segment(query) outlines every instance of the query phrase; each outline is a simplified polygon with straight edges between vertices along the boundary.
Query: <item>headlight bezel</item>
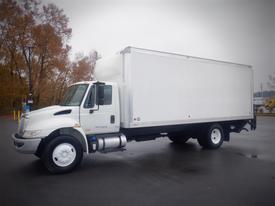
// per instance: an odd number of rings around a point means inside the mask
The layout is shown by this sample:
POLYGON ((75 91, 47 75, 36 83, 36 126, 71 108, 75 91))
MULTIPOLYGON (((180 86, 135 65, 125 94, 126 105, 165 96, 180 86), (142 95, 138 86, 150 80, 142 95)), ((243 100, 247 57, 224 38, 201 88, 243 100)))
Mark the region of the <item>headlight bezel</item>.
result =
POLYGON ((41 132, 43 130, 24 130, 23 133, 23 137, 28 138, 33 138, 38 137, 38 136, 41 132))

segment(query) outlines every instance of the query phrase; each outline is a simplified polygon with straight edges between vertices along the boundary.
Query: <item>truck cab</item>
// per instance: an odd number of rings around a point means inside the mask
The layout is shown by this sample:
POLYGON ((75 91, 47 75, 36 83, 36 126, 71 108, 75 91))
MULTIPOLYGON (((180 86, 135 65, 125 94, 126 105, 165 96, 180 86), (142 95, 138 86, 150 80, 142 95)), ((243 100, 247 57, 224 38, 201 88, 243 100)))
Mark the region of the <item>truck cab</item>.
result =
POLYGON ((119 134, 120 126, 119 97, 117 84, 109 82, 87 81, 75 83, 69 87, 63 99, 59 105, 52 106, 23 114, 20 121, 18 133, 13 135, 13 139, 15 147, 19 152, 33 154, 41 158, 45 163, 48 169, 53 172, 59 172, 68 171, 79 165, 83 152, 89 153, 99 150, 124 147, 126 143, 126 137, 119 134), (105 135, 112 137, 110 141, 105 141, 105 135), (57 143, 55 139, 61 139, 57 143))

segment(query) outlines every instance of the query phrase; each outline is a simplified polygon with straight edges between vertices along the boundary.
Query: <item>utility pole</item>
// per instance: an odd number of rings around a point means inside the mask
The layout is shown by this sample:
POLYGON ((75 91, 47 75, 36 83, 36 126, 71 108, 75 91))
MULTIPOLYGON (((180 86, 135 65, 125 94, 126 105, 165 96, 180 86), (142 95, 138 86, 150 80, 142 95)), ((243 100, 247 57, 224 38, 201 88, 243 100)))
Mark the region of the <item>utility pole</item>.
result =
POLYGON ((25 49, 23 50, 24 54, 28 69, 28 75, 29 83, 28 81, 29 90, 29 94, 27 100, 27 104, 29 107, 29 109, 30 111, 33 103, 33 90, 32 73, 32 60, 33 46, 27 45, 26 48, 26 50, 25 49), (27 50, 27 52, 25 51, 27 50))
POLYGON ((32 76, 32 57, 31 59, 32 53, 32 48, 34 47, 30 46, 27 46, 28 52, 28 67, 29 73, 28 71, 29 77, 29 95, 32 95, 33 91, 32 76))

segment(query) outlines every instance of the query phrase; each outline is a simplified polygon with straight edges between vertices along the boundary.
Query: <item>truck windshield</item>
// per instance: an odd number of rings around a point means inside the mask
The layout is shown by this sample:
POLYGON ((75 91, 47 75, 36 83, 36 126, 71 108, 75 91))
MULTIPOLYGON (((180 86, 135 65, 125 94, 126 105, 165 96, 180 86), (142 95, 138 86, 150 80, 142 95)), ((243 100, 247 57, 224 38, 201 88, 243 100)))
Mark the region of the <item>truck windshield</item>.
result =
POLYGON ((80 106, 82 100, 84 96, 88 86, 88 84, 76 84, 78 85, 74 85, 70 87, 69 87, 63 98, 63 99, 60 104, 62 106, 80 106))

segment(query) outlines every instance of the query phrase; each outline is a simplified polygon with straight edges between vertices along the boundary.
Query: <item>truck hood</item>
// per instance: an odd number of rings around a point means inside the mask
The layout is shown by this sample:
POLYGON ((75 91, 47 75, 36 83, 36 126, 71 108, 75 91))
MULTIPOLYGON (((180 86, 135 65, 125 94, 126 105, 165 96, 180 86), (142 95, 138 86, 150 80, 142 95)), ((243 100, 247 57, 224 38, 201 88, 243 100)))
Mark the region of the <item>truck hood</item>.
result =
POLYGON ((53 105, 54 106, 49 106, 44 108, 32 111, 27 114, 29 117, 38 115, 49 114, 53 114, 60 111, 64 110, 68 108, 67 106, 53 105))
POLYGON ((53 105, 55 106, 51 106, 36 110, 23 114, 20 122, 19 133, 23 133, 24 130, 36 130, 50 126, 51 122, 55 121, 60 122, 61 125, 63 121, 64 123, 64 118, 69 119, 70 119, 75 122, 79 122, 79 107, 71 106, 67 106, 53 105))
POLYGON ((70 106, 66 106, 55 105, 47 107, 41 109, 35 110, 25 114, 28 120, 29 119, 33 119, 31 120, 38 118, 40 119, 51 118, 56 115, 61 114, 64 112, 66 112, 62 114, 70 114, 73 110, 79 109, 79 107, 70 106))

